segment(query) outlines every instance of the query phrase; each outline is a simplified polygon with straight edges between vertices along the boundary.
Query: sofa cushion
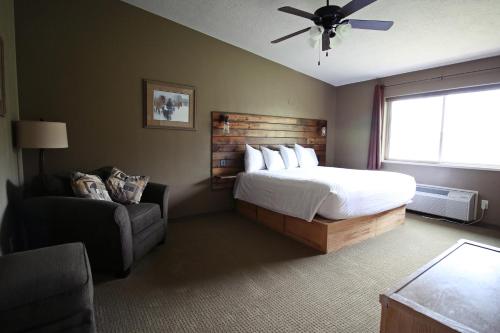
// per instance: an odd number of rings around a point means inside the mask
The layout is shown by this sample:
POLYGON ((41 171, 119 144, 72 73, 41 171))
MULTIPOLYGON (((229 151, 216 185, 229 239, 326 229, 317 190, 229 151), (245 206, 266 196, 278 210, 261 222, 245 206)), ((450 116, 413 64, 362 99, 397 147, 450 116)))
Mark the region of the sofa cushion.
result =
POLYGON ((125 204, 136 204, 140 202, 142 194, 147 185, 149 178, 148 176, 130 176, 126 174, 117 168, 113 168, 113 169, 109 177, 106 181, 106 186, 108 189, 113 200, 125 204))
POLYGON ((110 197, 105 185, 99 176, 81 173, 82 172, 76 172, 72 174, 72 180, 71 185, 76 196, 90 199, 99 200, 112 201, 111 197, 110 197))
POLYGON ((42 177, 45 177, 43 181, 44 191, 43 195, 56 196, 75 196, 71 186, 71 174, 58 174, 56 175, 46 175, 42 177))
POLYGON ((155 223, 149 227, 138 234, 134 235, 133 242, 133 246, 134 260, 138 260, 144 256, 154 248, 158 244, 165 240, 166 232, 166 227, 165 223, 155 223))
MULTIPOLYGON (((84 245, 80 243, 71 243, 17 253, 0 257, 0 285, 2 297, 0 297, 0 320, 4 332, 23 331, 47 326, 79 314, 79 321, 87 323, 93 323, 93 290, 91 272, 84 245)), ((68 324, 75 325, 71 320, 68 324)))
POLYGON ((161 213, 159 204, 149 203, 140 203, 138 204, 125 206, 128 211, 132 229, 134 235, 139 233, 147 228, 161 219, 161 213))

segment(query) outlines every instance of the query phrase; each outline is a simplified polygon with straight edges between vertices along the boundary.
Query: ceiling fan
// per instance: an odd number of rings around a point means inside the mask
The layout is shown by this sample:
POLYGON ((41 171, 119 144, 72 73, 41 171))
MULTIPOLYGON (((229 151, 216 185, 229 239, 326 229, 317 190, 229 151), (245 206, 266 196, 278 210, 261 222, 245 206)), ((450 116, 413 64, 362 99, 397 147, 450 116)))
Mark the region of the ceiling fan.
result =
MULTIPOLYGON (((387 31, 391 28, 394 22, 390 21, 367 20, 347 19, 345 18, 378 0, 353 0, 343 7, 330 5, 329 0, 327 0, 327 4, 314 12, 314 14, 288 6, 282 7, 277 10, 312 20, 317 27, 322 30, 321 41, 321 47, 322 51, 327 51, 331 49, 330 42, 330 38, 334 38, 337 33, 337 29, 349 24, 353 29, 361 29, 387 31)), ((311 30, 311 26, 272 41, 271 43, 275 44, 283 41, 311 30)))

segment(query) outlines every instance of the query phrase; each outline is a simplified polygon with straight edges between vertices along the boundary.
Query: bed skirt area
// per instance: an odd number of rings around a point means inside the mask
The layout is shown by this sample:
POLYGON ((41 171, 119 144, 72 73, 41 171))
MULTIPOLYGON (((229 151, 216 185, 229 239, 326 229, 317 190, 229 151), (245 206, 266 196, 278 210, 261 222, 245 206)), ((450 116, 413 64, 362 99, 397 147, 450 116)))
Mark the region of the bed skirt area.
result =
POLYGON ((404 223, 405 218, 406 206, 403 206, 377 214, 349 219, 341 220, 330 220, 317 216, 310 222, 297 218, 274 212, 241 200, 236 200, 236 209, 239 214, 264 225, 276 231, 294 239, 323 253, 329 253, 378 235, 391 230, 404 223))

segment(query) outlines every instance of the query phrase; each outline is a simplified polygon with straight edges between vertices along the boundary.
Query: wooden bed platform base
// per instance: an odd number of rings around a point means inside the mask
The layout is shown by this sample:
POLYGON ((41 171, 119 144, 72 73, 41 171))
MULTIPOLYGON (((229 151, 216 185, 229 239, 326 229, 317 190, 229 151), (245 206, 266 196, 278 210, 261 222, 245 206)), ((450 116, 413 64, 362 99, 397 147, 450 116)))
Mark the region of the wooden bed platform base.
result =
POLYGON ((312 222, 308 222, 304 220, 271 211, 241 200, 236 200, 236 209, 238 213, 248 218, 256 221, 274 230, 316 249, 324 253, 328 253, 372 237, 376 236, 393 229, 399 225, 404 224, 406 206, 401 207, 377 214, 373 215, 343 220, 330 220, 316 216, 312 222))

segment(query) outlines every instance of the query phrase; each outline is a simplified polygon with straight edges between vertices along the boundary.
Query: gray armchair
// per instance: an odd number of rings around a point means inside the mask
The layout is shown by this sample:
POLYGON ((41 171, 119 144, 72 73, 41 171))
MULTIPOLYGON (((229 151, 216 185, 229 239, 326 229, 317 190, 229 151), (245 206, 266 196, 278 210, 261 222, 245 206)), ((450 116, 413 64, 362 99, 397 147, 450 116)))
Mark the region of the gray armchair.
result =
POLYGON ((92 276, 84 245, 80 243, 73 243, 0 256, 0 331, 6 333, 29 332, 47 333, 52 332, 72 332, 89 333, 96 332, 94 313, 92 276))
MULTIPOLYGON (((123 205, 119 203, 79 198, 73 196, 67 191, 60 195, 53 195, 33 197, 24 200, 21 213, 26 233, 27 244, 29 248, 35 248, 69 242, 79 241, 85 244, 93 271, 115 272, 117 276, 124 277, 128 275, 133 263, 141 258, 157 245, 163 243, 166 237, 169 187, 165 185, 149 183, 146 188, 139 204, 123 205)), ((104 168, 95 171, 103 180, 107 179, 106 173, 109 168, 104 168)), ((51 187, 65 188, 66 184, 51 187)), ((51 183, 57 182, 52 178, 51 183)))

